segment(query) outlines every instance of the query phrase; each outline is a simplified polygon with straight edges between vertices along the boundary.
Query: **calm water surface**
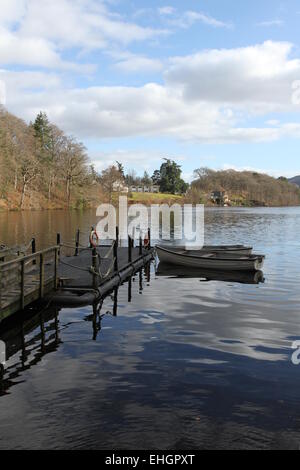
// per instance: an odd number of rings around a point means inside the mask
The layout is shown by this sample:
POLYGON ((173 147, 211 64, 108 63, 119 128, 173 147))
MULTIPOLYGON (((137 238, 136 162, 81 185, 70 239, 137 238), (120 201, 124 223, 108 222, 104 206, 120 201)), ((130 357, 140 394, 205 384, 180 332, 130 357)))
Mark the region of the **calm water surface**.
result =
MULTIPOLYGON (((265 283, 250 285, 232 282, 208 281, 197 278, 156 277, 153 265, 150 280, 138 274, 132 283, 132 301, 128 303, 128 284, 122 286, 118 293, 118 315, 113 317, 113 299, 107 298, 103 304, 101 325, 92 322, 92 308, 53 310, 46 310, 23 329, 26 345, 22 344, 21 326, 13 325, 8 331, 0 330, 0 338, 7 340, 10 356, 0 388, 0 448, 169 449, 267 448, 300 448, 300 367, 291 364, 292 342, 300 339, 300 262, 300 208, 261 209, 230 209, 210 210, 206 211, 206 242, 254 244, 256 251, 267 255, 264 273, 265 283)), ((78 225, 85 228, 94 222, 94 212, 44 212, 0 214, 0 243, 26 243, 35 233, 39 247, 54 243, 56 231, 61 231, 65 240, 70 240, 78 225)))

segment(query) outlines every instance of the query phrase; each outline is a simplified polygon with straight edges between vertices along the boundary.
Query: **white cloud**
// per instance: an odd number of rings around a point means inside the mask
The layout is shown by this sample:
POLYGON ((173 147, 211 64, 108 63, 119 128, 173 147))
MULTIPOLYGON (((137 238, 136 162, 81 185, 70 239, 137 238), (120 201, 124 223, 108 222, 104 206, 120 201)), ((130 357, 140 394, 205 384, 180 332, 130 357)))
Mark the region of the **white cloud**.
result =
POLYGON ((42 38, 32 37, 18 37, 17 35, 6 30, 0 30, 0 62, 7 65, 12 64, 20 64, 28 66, 37 66, 45 68, 61 68, 78 70, 80 67, 74 63, 64 62, 56 51, 54 45, 42 38))
POLYGON ((9 96, 9 108, 18 115, 25 117, 29 122, 41 109, 47 112, 51 120, 68 132, 73 133, 81 138, 115 138, 141 136, 164 136, 206 143, 225 143, 274 141, 285 135, 300 137, 300 125, 296 123, 289 123, 277 128, 271 127, 260 128, 254 127, 241 127, 236 119, 229 117, 227 113, 215 103, 197 101, 193 102, 185 100, 180 90, 167 88, 156 84, 148 84, 142 87, 94 87, 86 89, 56 90, 46 90, 34 93, 24 93, 20 91, 9 96))
POLYGON ((274 110, 291 109, 292 85, 293 81, 300 76, 300 60, 289 58, 293 45, 289 43, 268 41, 258 45, 235 49, 208 50, 190 56, 173 58, 169 69, 165 75, 168 85, 182 87, 186 99, 208 101, 246 108, 249 112, 254 110, 257 112, 266 113, 274 110))
POLYGON ((163 6, 165 7, 158 8, 158 11, 160 15, 173 15, 176 11, 176 9, 174 7, 170 6, 163 6))
POLYGON ((218 28, 228 28, 232 27, 232 25, 228 23, 218 20, 215 18, 209 15, 200 12, 190 11, 185 12, 183 19, 184 18, 187 22, 188 24, 192 24, 197 21, 199 21, 207 25, 209 25, 218 28))
POLYGON ((158 72, 163 70, 163 63, 159 59, 155 59, 151 58, 141 55, 134 54, 127 52, 119 53, 114 53, 110 55, 115 58, 116 62, 114 63, 114 67, 124 72, 131 73, 137 73, 158 72))
POLYGON ((134 23, 128 22, 108 10, 103 1, 87 0, 30 0, 0 0, 3 2, 0 19, 0 63, 5 64, 17 64, 37 66, 51 68, 74 67, 74 64, 65 63, 63 56, 64 51, 75 48, 81 51, 110 48, 113 43, 127 45, 135 41, 145 41, 167 33, 165 30, 158 30, 147 27, 142 27, 134 23))
POLYGON ((25 13, 26 7, 26 0, 1 0, 1 8, 0 13, 1 11, 0 20, 0 27, 4 25, 10 25, 19 21, 25 13))
POLYGON ((259 22, 255 25, 262 27, 271 27, 275 26, 279 27, 283 25, 284 23, 284 21, 279 19, 274 19, 272 20, 268 20, 260 22, 259 22))
POLYGON ((124 165, 125 169, 129 169, 134 168, 137 174, 143 174, 144 170, 151 172, 151 168, 153 167, 153 164, 159 166, 162 159, 162 153, 160 152, 141 150, 136 149, 134 150, 124 150, 118 149, 114 151, 102 152, 97 152, 91 155, 92 162, 97 170, 101 171, 111 165, 115 164, 116 161, 118 161, 124 165))
POLYGON ((182 13, 175 14, 175 9, 172 13, 171 10, 168 15, 173 17, 168 18, 168 24, 178 27, 183 28, 188 28, 198 21, 206 25, 211 26, 217 28, 232 28, 232 23, 224 22, 202 12, 200 12, 189 10, 182 13))
MULTIPOLYGON (((267 122, 262 127, 249 124, 249 114, 251 118, 260 114, 266 115, 271 111, 299 113, 299 108, 291 103, 291 85, 293 77, 300 76, 300 60, 290 58, 292 46, 287 43, 268 42, 263 44, 239 49, 206 51, 190 56, 172 59, 165 76, 167 81, 163 84, 151 83, 138 87, 134 86, 73 88, 56 75, 23 74, 18 77, 18 73, 1 72, 7 84, 7 107, 13 112, 29 121, 42 109, 48 112, 50 119, 68 132, 73 133, 81 138, 115 138, 139 136, 172 137, 185 140, 209 143, 222 143, 274 141, 284 136, 300 138, 300 125, 293 118, 286 124, 267 122)), ((120 54, 118 59, 119 67, 129 70, 137 70, 146 65, 153 66, 152 59, 148 65, 148 58, 127 54, 120 54)), ((267 121, 273 121, 269 115, 267 121)))

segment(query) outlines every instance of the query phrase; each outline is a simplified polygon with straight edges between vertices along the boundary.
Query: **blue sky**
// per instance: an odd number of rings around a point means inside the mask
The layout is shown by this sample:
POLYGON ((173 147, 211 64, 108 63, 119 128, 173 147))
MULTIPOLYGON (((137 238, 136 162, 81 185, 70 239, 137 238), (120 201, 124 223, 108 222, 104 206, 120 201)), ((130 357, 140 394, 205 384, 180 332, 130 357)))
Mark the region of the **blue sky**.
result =
POLYGON ((65 0, 0 0, 0 98, 8 110, 29 121, 41 110, 46 111, 53 122, 85 143, 90 157, 99 170, 117 160, 122 161, 127 169, 133 168, 140 174, 146 169, 151 172, 159 166, 163 157, 175 158, 182 166, 184 175, 190 181, 194 169, 203 166, 215 168, 255 169, 278 176, 299 174, 300 104, 300 48, 299 35, 300 1, 257 0, 240 2, 231 0, 183 1, 65 0))

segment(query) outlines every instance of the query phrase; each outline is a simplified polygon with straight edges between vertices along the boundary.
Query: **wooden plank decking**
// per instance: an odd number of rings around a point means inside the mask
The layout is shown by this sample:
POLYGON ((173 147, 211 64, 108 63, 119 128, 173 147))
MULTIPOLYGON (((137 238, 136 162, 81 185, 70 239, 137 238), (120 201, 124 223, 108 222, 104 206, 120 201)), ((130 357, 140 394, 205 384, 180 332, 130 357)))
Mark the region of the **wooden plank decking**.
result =
POLYGON ((143 260, 148 260, 152 257, 153 251, 143 247, 133 248, 131 240, 130 247, 118 247, 115 242, 110 246, 93 248, 76 248, 76 256, 61 256, 62 245, 57 245, 30 255, 17 258, 7 262, 0 262, 0 322, 6 318, 47 295, 61 286, 67 289, 98 290, 101 297, 109 288, 109 283, 123 282, 123 280, 134 272, 135 267, 139 267, 143 264, 143 260))
POLYGON ((42 299, 46 293, 56 288, 58 283, 58 260, 59 246, 55 246, 31 255, 20 257, 8 262, 0 263, 0 321, 1 321, 19 310, 23 310, 27 306, 38 299, 42 299))

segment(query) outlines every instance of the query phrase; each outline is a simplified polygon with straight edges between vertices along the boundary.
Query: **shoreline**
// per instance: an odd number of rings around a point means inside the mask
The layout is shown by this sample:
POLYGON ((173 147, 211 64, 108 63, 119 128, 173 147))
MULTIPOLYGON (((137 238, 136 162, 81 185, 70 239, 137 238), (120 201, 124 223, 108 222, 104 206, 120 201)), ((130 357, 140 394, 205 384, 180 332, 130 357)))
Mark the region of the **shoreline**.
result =
MULTIPOLYGON (((68 208, 66 207, 62 207, 42 208, 44 207, 36 208, 28 208, 20 209, 14 208, 10 209, 0 208, 0 214, 13 213, 21 213, 44 212, 52 212, 56 211, 63 212, 82 212, 97 209, 98 205, 81 208, 72 207, 68 208)), ((296 208, 300 207, 300 204, 294 205, 254 205, 256 206, 250 205, 220 206, 212 205, 208 205, 204 204, 205 209, 223 210, 242 209, 259 209, 292 208, 296 208)), ((130 206, 134 204, 141 204, 141 202, 130 202, 129 205, 130 206)), ((183 206, 185 204, 190 204, 190 202, 186 201, 179 205, 183 206)), ((104 202, 99 202, 99 205, 103 203, 104 202)), ((153 202, 154 205, 158 203, 153 202)))

